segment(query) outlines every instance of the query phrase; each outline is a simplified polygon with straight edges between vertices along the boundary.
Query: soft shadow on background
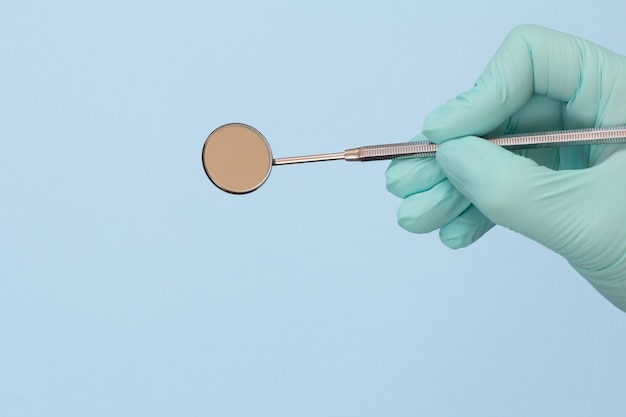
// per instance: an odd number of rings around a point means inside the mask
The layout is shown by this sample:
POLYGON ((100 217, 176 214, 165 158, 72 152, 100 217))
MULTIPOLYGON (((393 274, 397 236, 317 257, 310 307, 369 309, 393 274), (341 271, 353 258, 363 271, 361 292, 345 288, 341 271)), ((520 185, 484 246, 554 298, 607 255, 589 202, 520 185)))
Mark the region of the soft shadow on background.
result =
POLYGON ((606 0, 587 3, 530 0, 518 3, 495 1, 385 2, 353 1, 306 4, 285 1, 57 2, 4 0, 0 12, 0 416, 340 416, 421 415, 437 416, 620 415, 624 410, 623 377, 626 366, 626 324, 625 315, 602 298, 557 255, 514 233, 498 227, 470 248, 452 252, 439 243, 437 234, 412 235, 397 227, 395 213, 399 201, 384 189, 385 162, 350 164, 342 162, 275 168, 268 182, 254 194, 234 197, 218 191, 206 178, 200 162, 201 145, 211 129, 236 120, 255 126, 269 139, 276 157, 339 151, 354 146, 407 140, 417 134, 428 111, 471 86, 509 30, 520 23, 534 23, 575 34, 624 54, 623 24, 626 2, 606 0))

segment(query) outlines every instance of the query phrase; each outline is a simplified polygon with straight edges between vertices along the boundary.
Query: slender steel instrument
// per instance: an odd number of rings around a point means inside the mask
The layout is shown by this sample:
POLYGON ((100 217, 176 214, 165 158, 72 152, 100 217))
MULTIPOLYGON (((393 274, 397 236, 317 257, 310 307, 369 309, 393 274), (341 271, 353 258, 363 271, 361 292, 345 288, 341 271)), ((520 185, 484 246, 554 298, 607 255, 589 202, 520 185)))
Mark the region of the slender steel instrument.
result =
MULTIPOLYGON (((357 161, 385 160, 399 158, 410 158, 431 157, 435 155, 438 145, 430 142, 411 142, 365 146, 348 149, 343 152, 273 159, 269 143, 259 131, 250 126, 239 123, 232 123, 218 127, 208 137, 204 145, 202 156, 203 164, 206 174, 215 185, 224 191, 235 194, 246 194, 259 188, 269 177, 272 166, 336 160, 357 161)), ((486 139, 495 144, 510 150, 582 145, 626 143, 626 126, 558 131, 501 136, 486 139)))

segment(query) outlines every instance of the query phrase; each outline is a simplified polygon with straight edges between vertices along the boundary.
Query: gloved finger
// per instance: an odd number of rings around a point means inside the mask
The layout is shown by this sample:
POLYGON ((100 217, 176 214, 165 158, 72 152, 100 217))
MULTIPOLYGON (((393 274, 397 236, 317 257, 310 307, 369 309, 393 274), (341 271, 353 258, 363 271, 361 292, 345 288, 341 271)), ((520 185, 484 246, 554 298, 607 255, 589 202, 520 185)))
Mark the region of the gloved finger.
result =
POLYGON ((473 205, 470 205, 464 212, 442 227, 439 232, 440 240, 447 246, 453 249, 457 249, 468 246, 476 241, 494 226, 494 223, 490 220, 473 205))
POLYGON ((563 126, 562 115, 563 103, 548 97, 534 94, 514 113, 509 116, 502 124, 488 134, 488 136, 498 136, 508 134, 562 130, 563 126))
POLYGON ((511 153, 480 138, 468 137, 442 143, 436 158, 449 180, 461 192, 490 220, 523 234, 562 255, 577 269, 589 271, 601 269, 622 259, 626 249, 626 241, 621 233, 615 233, 616 226, 623 223, 624 193, 615 191, 626 174, 626 147, 613 147, 614 153, 601 164, 588 169, 556 171, 540 166, 530 160, 511 153))
MULTIPOLYGON (((445 176, 437 164, 434 158, 413 158, 411 159, 397 159, 392 161, 388 167, 386 173, 386 184, 387 190, 398 197, 403 198, 413 194, 427 190, 443 180, 445 176)), ((410 141, 429 141, 421 133, 415 137, 410 141)))
POLYGON ((469 137, 446 142, 440 146, 437 159, 449 180, 464 195, 490 220, 523 234, 566 256, 562 242, 571 242, 571 238, 564 236, 564 226, 560 218, 573 207, 580 206, 580 200, 587 197, 582 189, 590 185, 574 179, 579 177, 584 170, 554 171, 538 165, 532 160, 519 156, 479 138, 469 137))
POLYGON ((385 173, 387 190, 396 196, 402 198, 408 197, 410 195, 428 190, 446 178, 433 157, 428 158, 398 159, 391 162, 385 173))
POLYGON ((403 200, 398 209, 398 222, 401 227, 408 231, 415 233, 427 233, 437 229, 448 223, 467 209, 470 203, 448 180, 444 180, 425 192, 414 194, 407 197, 403 200))
MULTIPOLYGON (((523 107, 534 94, 544 96, 566 104, 565 124, 572 123, 576 127, 595 126, 600 106, 589 103, 599 104, 602 92, 609 98, 610 89, 601 85, 602 70, 596 63, 603 58, 584 60, 588 54, 597 55, 601 49, 587 41, 541 27, 531 26, 520 26, 509 34, 472 89, 434 110, 425 121, 424 133, 431 141, 439 143, 451 138, 473 135, 482 136, 495 129, 523 107)), ((615 55, 606 50, 607 59, 617 59, 615 55)))

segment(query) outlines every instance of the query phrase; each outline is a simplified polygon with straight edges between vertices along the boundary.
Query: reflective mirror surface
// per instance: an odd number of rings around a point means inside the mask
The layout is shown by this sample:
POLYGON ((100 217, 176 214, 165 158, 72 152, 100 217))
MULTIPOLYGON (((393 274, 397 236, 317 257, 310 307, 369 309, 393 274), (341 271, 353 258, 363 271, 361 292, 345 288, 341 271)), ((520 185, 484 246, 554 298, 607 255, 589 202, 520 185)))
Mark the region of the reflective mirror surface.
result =
POLYGON ((264 183, 270 174, 273 160, 271 149, 267 141, 260 132, 248 125, 237 123, 232 123, 216 128, 208 137, 204 146, 202 156, 203 164, 206 174, 215 185, 224 191, 235 194, 244 194, 254 191, 264 183))

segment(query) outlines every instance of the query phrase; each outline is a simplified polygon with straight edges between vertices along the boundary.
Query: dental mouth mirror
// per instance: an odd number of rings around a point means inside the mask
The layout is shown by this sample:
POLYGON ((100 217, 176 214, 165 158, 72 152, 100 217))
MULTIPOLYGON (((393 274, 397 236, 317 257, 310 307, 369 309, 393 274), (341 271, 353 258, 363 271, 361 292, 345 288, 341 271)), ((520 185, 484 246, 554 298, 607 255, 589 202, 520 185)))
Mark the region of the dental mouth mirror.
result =
MULTIPOLYGON (((206 139, 202 154, 203 167, 210 180, 221 190, 234 194, 247 194, 257 189, 268 179, 272 166, 334 160, 361 161, 384 160, 398 158, 416 158, 434 156, 438 145, 427 141, 365 146, 349 149, 342 152, 326 154, 281 158, 273 158, 269 143, 259 131, 250 126, 240 123, 230 123, 217 128, 206 139)), ((509 150, 581 145, 626 143, 626 126, 615 127, 559 131, 501 136, 486 139, 509 150)))

